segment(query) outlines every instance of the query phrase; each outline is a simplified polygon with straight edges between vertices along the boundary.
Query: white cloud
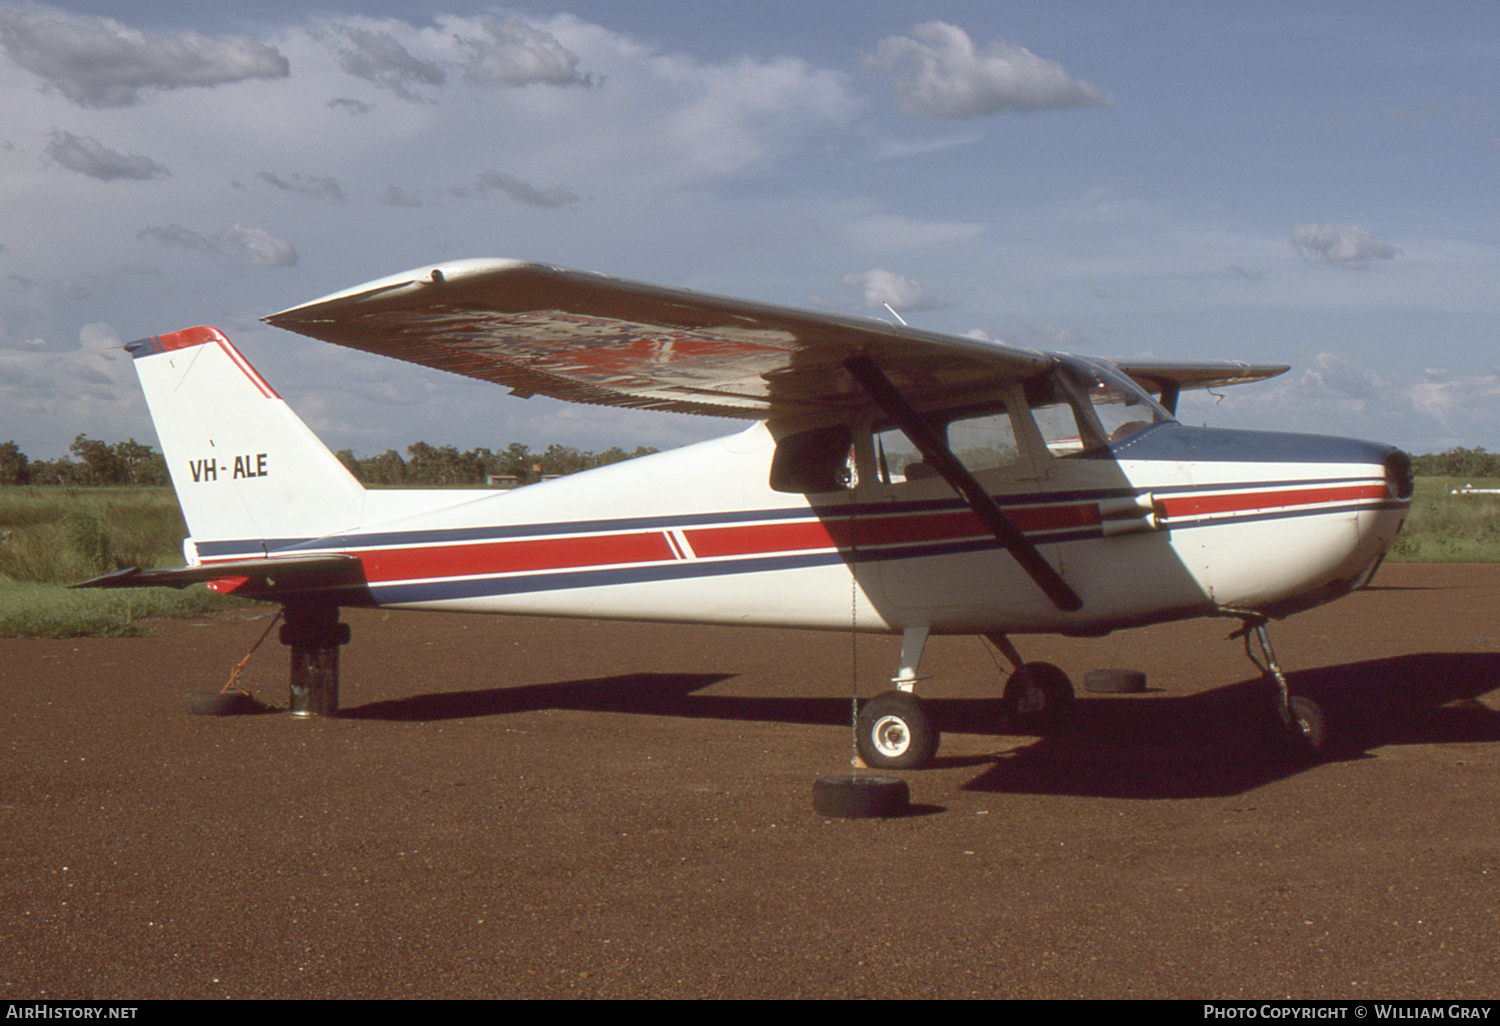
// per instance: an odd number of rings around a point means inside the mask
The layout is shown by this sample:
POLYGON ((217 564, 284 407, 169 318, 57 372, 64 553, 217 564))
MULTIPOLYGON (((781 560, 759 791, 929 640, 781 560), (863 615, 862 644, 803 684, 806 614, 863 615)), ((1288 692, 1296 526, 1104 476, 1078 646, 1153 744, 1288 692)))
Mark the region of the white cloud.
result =
POLYGON ((3 435, 16 441, 23 451, 33 458, 54 458, 79 432, 111 441, 144 434, 145 409, 130 359, 121 351, 119 334, 105 322, 90 322, 79 330, 77 341, 61 352, 46 344, 0 350, 0 406, 12 413, 3 435))
POLYGON ((563 46, 552 34, 514 18, 500 19, 486 16, 479 25, 488 38, 461 37, 457 40, 464 54, 464 78, 471 84, 483 86, 495 85, 512 87, 543 83, 557 85, 593 85, 592 78, 577 71, 578 56, 563 46))
POLYGON ((644 69, 649 77, 639 98, 667 114, 659 126, 651 125, 648 110, 634 130, 646 129, 645 140, 667 148, 673 166, 707 176, 741 173, 758 168, 815 139, 818 134, 847 125, 859 108, 842 75, 813 68, 798 59, 762 61, 745 58, 723 64, 702 64, 674 56, 652 59, 644 69))
POLYGON ((291 72, 288 60, 274 48, 241 36, 207 36, 194 32, 149 35, 108 18, 84 17, 61 21, 32 12, 0 11, 0 43, 16 63, 36 74, 77 106, 95 108, 127 107, 141 101, 143 91, 212 86, 256 78, 284 78, 291 72))
POLYGON ((1379 241, 1362 228, 1355 226, 1340 227, 1316 224, 1300 224, 1293 227, 1291 245, 1305 254, 1320 257, 1330 264, 1356 270, 1368 269, 1371 260, 1389 260, 1394 258, 1398 250, 1386 243, 1379 241))
POLYGON ((1346 353, 1321 352, 1284 376, 1263 383, 1226 389, 1219 397, 1200 391, 1184 392, 1179 416, 1184 422, 1272 430, 1330 434, 1387 442, 1416 453, 1437 452, 1458 445, 1470 445, 1493 434, 1493 410, 1500 397, 1500 371, 1493 369, 1470 373, 1430 370, 1417 378, 1372 367, 1370 360, 1346 353))
POLYGON ((907 113, 941 119, 966 118, 1005 112, 1022 113, 1113 105, 1112 98, 1094 86, 1071 77, 1059 63, 1042 58, 1022 47, 1000 39, 981 51, 963 29, 940 21, 914 26, 910 36, 893 36, 880 40, 875 53, 862 59, 866 67, 893 80, 901 108, 907 113))
POLYGON ((874 269, 864 272, 847 275, 843 280, 843 285, 860 290, 866 307, 881 308, 887 304, 898 310, 926 311, 940 309, 954 305, 935 296, 916 281, 883 269, 874 269))
POLYGON ((169 176, 170 172, 150 158, 139 154, 124 154, 106 147, 91 137, 74 135, 64 131, 56 131, 45 151, 48 157, 64 168, 103 181, 110 181, 119 179, 142 180, 169 176))
POLYGON ((1418 411, 1439 421, 1459 438, 1473 434, 1470 430, 1489 418, 1489 412, 1500 405, 1500 371, 1492 369, 1478 374, 1454 375, 1444 371, 1428 371, 1423 378, 1407 387, 1412 403, 1418 411))

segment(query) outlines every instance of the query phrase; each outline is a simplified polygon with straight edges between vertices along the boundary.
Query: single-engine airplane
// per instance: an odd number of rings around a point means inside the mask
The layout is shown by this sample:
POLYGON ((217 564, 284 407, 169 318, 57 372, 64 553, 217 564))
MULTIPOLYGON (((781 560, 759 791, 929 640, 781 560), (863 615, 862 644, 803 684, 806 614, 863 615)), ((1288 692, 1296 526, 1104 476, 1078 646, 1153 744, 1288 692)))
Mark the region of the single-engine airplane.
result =
POLYGON ((338 648, 350 640, 338 608, 357 606, 893 632, 903 637, 894 687, 865 702, 857 718, 857 750, 872 768, 913 768, 932 759, 939 734, 913 691, 929 634, 983 634, 1014 666, 1000 697, 1014 733, 1047 732, 1065 718, 1075 694, 1059 668, 1022 659, 1011 636, 1034 633, 1088 635, 1194 616, 1239 618, 1247 654, 1255 634, 1284 738, 1308 750, 1322 742, 1322 714, 1308 698, 1289 696, 1265 623, 1345 595, 1369 581, 1405 519, 1413 485, 1409 458, 1391 446, 1332 437, 1187 427, 1173 418, 1180 390, 1258 381, 1289 369, 1229 362, 1115 361, 1019 348, 870 319, 792 309, 513 260, 447 261, 372 282, 266 317, 269 324, 342 345, 505 385, 515 395, 753 420, 737 434, 510 491, 365 490, 218 330, 202 326, 129 344, 189 530, 183 568, 117 571, 89 587, 180 586, 196 582, 283 605, 282 642, 292 649, 292 713, 307 716, 338 711, 338 648))

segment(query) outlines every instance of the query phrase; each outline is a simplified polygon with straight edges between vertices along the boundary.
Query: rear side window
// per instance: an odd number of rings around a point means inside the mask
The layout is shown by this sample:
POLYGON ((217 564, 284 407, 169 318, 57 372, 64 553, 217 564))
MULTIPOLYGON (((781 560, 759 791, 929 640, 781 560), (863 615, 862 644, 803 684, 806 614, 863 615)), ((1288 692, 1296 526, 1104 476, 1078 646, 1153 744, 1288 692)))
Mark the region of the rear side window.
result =
POLYGON ((848 424, 834 424, 786 436, 778 440, 770 474, 770 486, 774 491, 808 494, 846 490, 855 484, 851 432, 848 424))
MULTIPOLYGON (((1020 464, 1024 458, 1010 417, 1004 408, 993 405, 982 409, 926 415, 943 436, 955 457, 972 473, 1020 464)), ((874 438, 878 477, 883 484, 909 482, 937 476, 936 470, 931 467, 898 427, 877 427, 874 438)))

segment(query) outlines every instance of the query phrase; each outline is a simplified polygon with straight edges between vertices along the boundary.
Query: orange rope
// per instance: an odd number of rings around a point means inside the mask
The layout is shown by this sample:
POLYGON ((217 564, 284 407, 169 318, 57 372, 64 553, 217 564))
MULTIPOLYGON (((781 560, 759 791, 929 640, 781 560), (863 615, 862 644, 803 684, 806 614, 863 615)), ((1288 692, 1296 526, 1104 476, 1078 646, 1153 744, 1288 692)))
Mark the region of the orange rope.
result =
POLYGON ((279 610, 252 649, 235 666, 232 670, 229 678, 220 694, 226 694, 232 689, 237 690, 243 694, 249 695, 250 693, 244 689, 235 687, 235 682, 241 671, 247 664, 254 653, 264 641, 281 617, 283 610, 279 610))

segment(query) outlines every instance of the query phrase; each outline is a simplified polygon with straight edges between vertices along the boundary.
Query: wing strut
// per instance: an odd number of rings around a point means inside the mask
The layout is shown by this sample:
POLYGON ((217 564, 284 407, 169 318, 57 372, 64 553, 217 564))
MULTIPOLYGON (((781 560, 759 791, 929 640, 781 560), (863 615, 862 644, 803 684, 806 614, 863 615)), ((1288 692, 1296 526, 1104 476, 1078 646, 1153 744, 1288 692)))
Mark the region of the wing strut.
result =
POLYGON ((1082 600, 1006 515, 994 499, 953 454, 942 435, 907 401, 868 355, 859 354, 843 361, 845 368, 922 453, 923 457, 960 496, 1054 604, 1066 613, 1082 608, 1082 600))

